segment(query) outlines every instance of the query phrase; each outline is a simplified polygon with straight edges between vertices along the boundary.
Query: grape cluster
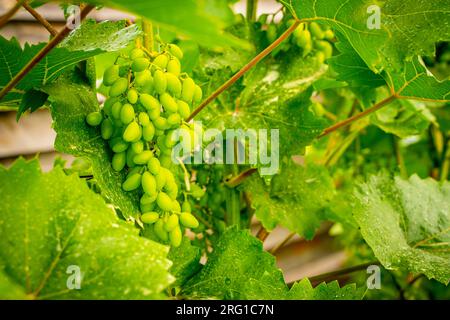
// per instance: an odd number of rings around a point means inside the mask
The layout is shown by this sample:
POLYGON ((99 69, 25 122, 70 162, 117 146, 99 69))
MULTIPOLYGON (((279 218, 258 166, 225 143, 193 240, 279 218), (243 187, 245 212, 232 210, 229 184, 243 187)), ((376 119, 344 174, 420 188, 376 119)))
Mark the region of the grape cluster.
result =
POLYGON ((173 165, 171 155, 172 149, 177 142, 172 131, 181 127, 192 130, 188 124, 182 121, 190 115, 192 103, 200 102, 203 90, 186 74, 181 72, 180 60, 184 54, 176 44, 162 44, 160 52, 150 52, 143 48, 134 48, 129 55, 118 60, 104 72, 103 83, 109 90, 109 95, 101 110, 87 115, 86 122, 92 126, 100 126, 101 135, 103 139, 108 141, 109 146, 113 153, 112 160, 112 168, 118 172, 125 170, 126 177, 122 185, 124 191, 138 191, 140 195, 141 222, 153 226, 154 232, 159 239, 176 247, 180 245, 182 238, 182 228, 196 228, 199 224, 196 218, 190 213, 190 209, 183 204, 184 211, 178 201, 178 185, 171 169, 173 165))
MULTIPOLYGON (((309 55, 313 55, 318 59, 319 63, 323 63, 327 59, 331 57, 333 53, 333 48, 331 41, 335 38, 335 34, 331 29, 321 26, 315 22, 309 23, 301 23, 294 31, 289 40, 284 42, 278 49, 274 51, 275 55, 281 51, 288 51, 293 46, 294 46, 300 49, 304 58, 309 55)), ((293 19, 289 19, 278 24, 271 23, 266 26, 265 32, 267 40, 271 43, 277 39, 286 28, 291 26, 295 22, 293 19)))

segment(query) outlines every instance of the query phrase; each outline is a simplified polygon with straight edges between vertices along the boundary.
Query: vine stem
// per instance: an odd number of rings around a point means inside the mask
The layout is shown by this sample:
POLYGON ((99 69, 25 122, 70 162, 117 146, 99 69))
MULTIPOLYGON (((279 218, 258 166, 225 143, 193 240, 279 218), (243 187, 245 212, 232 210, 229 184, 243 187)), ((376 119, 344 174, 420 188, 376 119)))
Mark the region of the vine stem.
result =
POLYGON ((26 3, 27 0, 18 0, 14 6, 7 12, 2 16, 0 18, 0 28, 1 28, 14 16, 24 3, 26 3))
POLYGON ((52 36, 56 36, 58 33, 58 31, 41 15, 35 10, 26 2, 25 1, 22 5, 39 23, 45 27, 52 36))
POLYGON ((256 235, 256 236, 260 241, 264 242, 266 240, 270 233, 264 228, 265 227, 261 225, 261 226, 259 230, 256 235))
POLYGON ((341 128, 345 127, 354 122, 380 109, 398 98, 397 94, 393 94, 371 107, 355 115, 348 118, 329 127, 324 130, 323 133, 318 136, 318 140, 319 139, 341 128))
POLYGON ((397 164, 399 168, 400 172, 400 176, 403 178, 407 178, 408 176, 407 170, 405 164, 403 155, 401 151, 400 143, 399 138, 395 137, 397 136, 392 136, 393 142, 393 146, 396 158, 397 164))
POLYGON ((335 280, 337 277, 353 273, 357 271, 365 270, 368 267, 372 265, 380 265, 380 262, 376 261, 372 261, 372 262, 365 263, 363 264, 350 267, 338 270, 317 275, 312 277, 308 277, 309 281, 312 283, 319 283, 324 281, 335 280))
POLYGON ((284 40, 290 36, 301 22, 301 20, 296 20, 283 34, 267 47, 256 56, 247 64, 243 67, 233 76, 227 81, 223 84, 207 98, 196 108, 186 120, 188 122, 191 120, 210 103, 233 84, 260 61, 273 51, 277 46, 281 44, 284 40))
POLYGON ((257 4, 258 0, 247 0, 246 3, 246 17, 248 21, 255 21, 256 17, 257 9, 257 4))
POLYGON ((257 172, 257 169, 255 168, 251 168, 247 170, 246 170, 235 176, 226 181, 225 180, 225 185, 231 188, 233 188, 239 185, 240 184, 247 178, 256 172, 257 172))
POLYGON ((143 20, 143 21, 142 25, 144 34, 143 38, 143 42, 144 48, 145 48, 151 52, 154 50, 154 43, 153 30, 153 26, 151 22, 147 20, 143 20))
MULTIPOLYGON (((73 30, 67 25, 63 29, 44 46, 11 80, 0 92, 0 100, 4 98, 34 67, 53 49, 73 30)), ((80 20, 83 20, 87 15, 95 6, 91 5, 86 5, 81 11, 80 16, 80 20)))

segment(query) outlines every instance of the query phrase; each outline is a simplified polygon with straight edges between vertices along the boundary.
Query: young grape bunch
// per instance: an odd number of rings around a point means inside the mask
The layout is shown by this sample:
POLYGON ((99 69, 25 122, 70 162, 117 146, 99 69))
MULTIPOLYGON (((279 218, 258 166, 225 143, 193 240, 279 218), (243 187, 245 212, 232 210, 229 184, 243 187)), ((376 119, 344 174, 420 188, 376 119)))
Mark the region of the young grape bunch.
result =
MULTIPOLYGON (((334 32, 330 29, 315 22, 310 23, 300 23, 294 31, 289 41, 284 42, 280 47, 273 51, 274 56, 281 51, 287 51, 293 47, 300 49, 302 56, 306 57, 310 55, 315 57, 321 65, 327 59, 333 55, 333 46, 331 42, 335 37, 334 32)), ((271 23, 267 24, 265 28, 265 34, 268 42, 272 42, 276 40, 276 38, 296 21, 292 19, 288 19, 279 24, 271 23)), ((264 25, 265 21, 261 21, 264 25)))
POLYGON ((160 52, 150 52, 143 48, 135 48, 125 57, 118 58, 115 64, 105 70, 102 83, 109 88, 109 94, 101 110, 87 115, 86 122, 91 126, 100 126, 101 137, 107 141, 112 153, 111 164, 113 169, 118 172, 124 171, 126 175, 122 185, 123 190, 127 192, 138 192, 140 196, 141 221, 152 228, 155 234, 161 241, 177 247, 181 244, 184 228, 196 228, 199 224, 196 218, 189 212, 183 212, 177 198, 179 194, 179 186, 173 174, 172 149, 178 141, 171 134, 180 127, 191 130, 189 125, 183 121, 190 115, 192 105, 199 102, 202 97, 202 90, 186 73, 182 73, 180 60, 184 56, 182 51, 176 44, 162 44, 160 52))

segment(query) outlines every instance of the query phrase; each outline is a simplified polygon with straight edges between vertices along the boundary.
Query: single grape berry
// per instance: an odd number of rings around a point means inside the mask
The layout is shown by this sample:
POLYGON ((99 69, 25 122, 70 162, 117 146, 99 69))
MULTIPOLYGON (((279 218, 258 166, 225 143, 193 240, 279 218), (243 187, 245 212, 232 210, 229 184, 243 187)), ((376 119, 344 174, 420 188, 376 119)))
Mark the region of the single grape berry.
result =
POLYGON ((180 215, 180 221, 183 226, 190 228, 197 228, 199 225, 199 223, 197 219, 190 213, 186 212, 182 212, 180 215))
POLYGON ((138 188, 141 184, 141 176, 139 173, 135 173, 126 179, 122 185, 123 190, 126 191, 132 191, 138 188))
POLYGON ((142 176, 142 181, 141 181, 143 189, 145 193, 151 195, 156 194, 156 182, 155 178, 150 172, 146 171, 145 171, 142 176))
POLYGON ((86 118, 86 122, 91 126, 96 126, 100 125, 103 119, 103 118, 100 112, 92 112, 88 114, 86 118))
POLYGON ((159 208, 164 211, 171 211, 172 207, 172 200, 166 193, 162 192, 161 191, 158 195, 157 199, 156 201, 159 208))
POLYGON ((122 95, 127 90, 128 86, 128 80, 125 78, 119 78, 114 82, 110 88, 109 93, 110 97, 116 97, 122 95))
POLYGON ((106 86, 111 86, 118 78, 119 80, 119 66, 117 65, 113 65, 111 66, 105 70, 103 77, 103 84, 106 86))
POLYGON ((159 215, 158 213, 153 211, 154 212, 148 212, 141 215, 141 221, 146 224, 152 224, 158 221, 159 217, 159 215))

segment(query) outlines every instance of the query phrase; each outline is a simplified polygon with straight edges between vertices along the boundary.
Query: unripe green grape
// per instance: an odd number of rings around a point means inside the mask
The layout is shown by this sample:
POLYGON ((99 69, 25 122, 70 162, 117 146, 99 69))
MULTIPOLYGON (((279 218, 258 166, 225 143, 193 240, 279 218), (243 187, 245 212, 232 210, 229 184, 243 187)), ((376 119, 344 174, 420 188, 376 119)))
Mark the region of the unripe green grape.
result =
POLYGON ((150 61, 146 58, 142 57, 133 60, 131 67, 134 73, 135 72, 141 72, 148 68, 149 64, 150 66, 150 61))
POLYGON ((156 202, 148 204, 140 204, 140 208, 141 212, 150 212, 154 210, 156 206, 156 202))
POLYGON ((139 73, 136 73, 135 76, 135 85, 139 87, 143 87, 147 85, 150 81, 153 85, 153 78, 151 74, 150 70, 146 69, 139 73))
POLYGON ((86 122, 91 126, 96 126, 100 125, 103 119, 103 118, 100 112, 90 112, 86 117, 86 122))
POLYGON ((165 191, 170 198, 174 200, 177 198, 178 194, 178 186, 175 184, 166 183, 165 187, 165 191))
POLYGON ((325 53, 321 51, 318 51, 316 54, 316 59, 318 60, 319 64, 323 64, 325 62, 326 58, 325 53))
POLYGON ((162 155, 160 158, 160 162, 162 167, 164 168, 168 168, 172 167, 173 162, 171 157, 169 153, 168 155, 162 155))
POLYGON ((112 117, 115 119, 120 119, 120 115, 122 107, 122 106, 121 102, 118 101, 114 103, 111 110, 112 117))
POLYGON ((155 131, 154 125, 150 122, 149 121, 148 125, 143 127, 142 132, 143 139, 148 142, 152 141, 153 137, 154 137, 155 131))
POLYGON ((150 119, 153 121, 154 121, 161 116, 161 111, 158 107, 158 109, 154 109, 147 111, 147 115, 148 114, 150 119))
POLYGON ((315 22, 311 22, 309 26, 309 30, 310 30, 312 36, 319 40, 323 39, 325 34, 324 33, 320 26, 320 25, 315 22))
POLYGON ((175 100, 172 96, 167 93, 162 93, 164 94, 161 94, 159 99, 161 103, 165 110, 171 112, 175 112, 178 110, 178 106, 175 100))
POLYGON ((156 181, 155 177, 150 173, 151 172, 145 171, 142 176, 142 182, 141 180, 142 186, 142 187, 145 193, 151 195, 156 194, 157 190, 156 189, 156 181))
POLYGON ((192 196, 193 197, 197 199, 198 199, 202 198, 205 194, 205 190, 204 190, 198 185, 194 183, 190 185, 191 189, 190 191, 192 196))
MULTIPOLYGON (((125 178, 126 179, 137 173, 140 174, 142 170, 143 167, 141 166, 136 166, 132 168, 128 168, 128 170, 127 174, 125 178)), ((127 150, 127 153, 129 153, 129 150, 127 150)))
POLYGON ((176 113, 172 113, 174 114, 169 115, 167 119, 168 124, 172 126, 178 125, 180 124, 182 119, 181 118, 180 114, 176 113))
POLYGON ((164 135, 164 130, 158 130, 160 129, 156 130, 155 131, 155 136, 160 137, 158 136, 164 135))
POLYGON ((194 95, 195 87, 195 82, 190 78, 188 78, 184 80, 182 86, 182 90, 181 99, 189 103, 192 101, 194 95))
POLYGON ((115 153, 112 158, 112 167, 115 171, 119 172, 120 171, 125 167, 126 161, 126 154, 125 152, 121 152, 119 153, 115 153))
POLYGON ((333 40, 335 36, 334 32, 330 29, 329 29, 327 30, 326 30, 324 34, 324 38, 328 40, 333 40))
MULTIPOLYGON (((163 143, 166 148, 170 149, 175 146, 178 141, 177 140, 175 136, 174 131, 169 131, 165 137, 163 143)), ((162 135, 161 137, 163 137, 162 135)))
POLYGON ((113 125, 110 119, 104 119, 101 124, 101 135, 104 140, 108 140, 112 137, 114 130, 113 125))
POLYGON ((201 101, 203 93, 202 94, 202 90, 200 86, 196 85, 195 84, 195 88, 193 98, 194 102, 196 102, 197 103, 201 101))
POLYGON ((132 123, 135 117, 135 113, 134 109, 132 105, 127 103, 122 106, 120 113, 120 119, 122 123, 126 125, 132 123))
POLYGON ((156 98, 149 94, 141 94, 139 100, 142 105, 148 110, 160 109, 160 103, 156 98))
POLYGON ((141 141, 137 141, 132 143, 131 147, 134 153, 139 154, 143 152, 144 147, 144 143, 141 141))
POLYGON ((112 115, 112 107, 115 102, 117 102, 117 98, 107 98, 105 102, 103 108, 103 112, 109 116, 111 117, 112 115))
POLYGON ((125 191, 132 191, 138 188, 141 184, 141 175, 138 173, 136 173, 127 178, 122 185, 122 189, 125 191))
POLYGON ((167 65, 167 72, 177 77, 179 76, 181 71, 181 67, 180 63, 178 59, 174 58, 169 61, 167 65))
POLYGON ((153 120, 153 123, 156 129, 162 130, 166 130, 168 127, 167 119, 163 117, 158 117, 157 119, 153 120))
POLYGON ((129 168, 135 168, 136 166, 136 164, 134 162, 134 158, 136 154, 133 150, 132 148, 128 148, 126 154, 126 163, 129 168))
POLYGON ((119 80, 119 66, 117 65, 113 65, 111 66, 105 70, 103 77, 103 84, 106 86, 111 86, 118 78, 119 80))
POLYGON ((150 123, 150 119, 147 113, 145 112, 140 112, 138 116, 139 123, 144 127, 149 125, 150 123))
POLYGON ((160 54, 153 60, 153 64, 157 66, 162 69, 166 69, 168 62, 168 58, 166 54, 160 54))
POLYGON ((144 193, 140 200, 140 204, 144 205, 153 204, 151 203, 156 203, 157 193, 151 194, 144 193))
POLYGON ((167 181, 166 183, 176 184, 176 181, 174 176, 172 172, 166 168, 163 168, 161 169, 164 174, 166 177, 166 181, 167 181))
POLYGON ((165 74, 160 70, 156 70, 154 74, 154 86, 155 90, 158 94, 162 94, 166 91, 167 85, 167 80, 165 74))
POLYGON ((174 212, 181 213, 181 207, 179 203, 175 198, 173 201, 172 211, 174 212))
POLYGON ((184 101, 180 100, 177 101, 178 108, 178 112, 183 119, 184 119, 188 118, 191 112, 189 105, 184 101))
POLYGON ((136 155, 133 160, 135 164, 141 165, 145 165, 153 156, 153 152, 149 150, 146 150, 136 155))
POLYGON ((157 191, 158 191, 162 190, 166 183, 166 177, 163 172, 160 171, 159 173, 155 174, 155 176, 157 191))
POLYGON ((304 48, 310 45, 311 45, 311 33, 307 30, 303 30, 303 31, 299 33, 299 34, 296 38, 296 43, 300 48, 304 48))
POLYGON ((156 223, 159 219, 159 213, 153 211, 151 212, 147 212, 141 215, 141 221, 146 224, 151 224, 156 223))
POLYGON ((154 225, 154 231, 160 240, 164 241, 164 242, 168 240, 168 233, 165 231, 164 227, 164 223, 163 219, 159 219, 154 225))
POLYGON ((315 44, 316 48, 324 53, 326 58, 330 58, 332 56, 333 52, 333 48, 331 44, 327 41, 321 40, 317 41, 315 41, 314 46, 315 44))
POLYGON ((179 247, 181 245, 182 239, 182 233, 180 227, 177 227, 170 231, 169 236, 171 246, 175 247, 179 247))
POLYGON ((167 232, 169 232, 176 228, 177 227, 179 227, 179 219, 177 214, 171 214, 168 218, 166 222, 165 223, 164 227, 167 232))
POLYGON ((132 104, 136 104, 138 100, 138 94, 136 90, 134 89, 130 89, 127 94, 127 97, 128 101, 132 104))
POLYGON ((116 97, 122 95, 128 88, 128 79, 124 78, 119 78, 114 82, 110 88, 109 93, 110 97, 116 97))
POLYGON ((177 45, 173 44, 169 44, 168 47, 169 52, 174 56, 179 59, 181 60, 183 57, 183 53, 182 51, 177 45))
POLYGON ((302 57, 306 57, 312 50, 313 49, 312 44, 312 42, 310 42, 304 47, 303 48, 302 57))
POLYGON ((181 95, 182 87, 181 83, 177 76, 176 76, 171 73, 166 73, 167 85, 167 90, 171 93, 176 97, 178 97, 181 95))
POLYGON ((304 23, 300 23, 296 28, 293 33, 293 37, 296 38, 300 36, 306 29, 306 24, 304 23))
POLYGON ((164 192, 160 192, 157 197, 157 199, 156 201, 159 208, 164 211, 171 211, 172 207, 172 199, 164 192))
POLYGON ((145 57, 145 53, 142 49, 138 48, 133 48, 135 49, 131 50, 130 55, 129 54, 130 59, 134 60, 138 58, 145 57))
POLYGON ((125 151, 128 149, 128 143, 127 143, 120 137, 116 137, 118 138, 111 139, 110 142, 111 148, 113 152, 118 153, 125 151))
POLYGON ((196 228, 199 226, 199 222, 198 221, 191 213, 187 212, 182 212, 179 219, 182 225, 188 228, 196 228))
POLYGON ((182 211, 185 212, 191 213, 191 206, 189 202, 188 201, 184 201, 181 208, 182 211))
POLYGON ((153 157, 148 161, 147 166, 149 171, 154 175, 160 173, 161 169, 160 163, 158 159, 155 157, 153 157))
POLYGON ((125 130, 123 134, 123 140, 127 142, 132 142, 136 141, 141 138, 142 134, 142 130, 138 123, 134 121, 130 123, 129 123, 125 130))

